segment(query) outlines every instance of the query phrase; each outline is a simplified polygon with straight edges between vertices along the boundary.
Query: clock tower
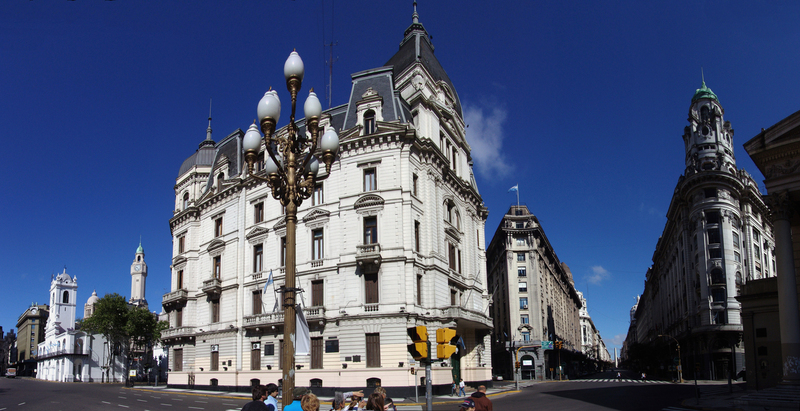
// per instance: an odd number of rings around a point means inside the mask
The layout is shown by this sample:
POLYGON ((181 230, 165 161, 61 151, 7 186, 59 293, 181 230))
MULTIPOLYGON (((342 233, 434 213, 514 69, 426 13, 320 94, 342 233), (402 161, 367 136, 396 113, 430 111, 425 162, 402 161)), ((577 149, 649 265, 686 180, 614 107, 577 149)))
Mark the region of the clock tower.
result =
POLYGON ((145 297, 145 289, 147 273, 147 265, 144 259, 144 252, 140 242, 139 246, 136 251, 134 260, 131 266, 131 274, 132 278, 131 289, 131 297, 129 303, 134 305, 147 307, 147 303, 145 297))

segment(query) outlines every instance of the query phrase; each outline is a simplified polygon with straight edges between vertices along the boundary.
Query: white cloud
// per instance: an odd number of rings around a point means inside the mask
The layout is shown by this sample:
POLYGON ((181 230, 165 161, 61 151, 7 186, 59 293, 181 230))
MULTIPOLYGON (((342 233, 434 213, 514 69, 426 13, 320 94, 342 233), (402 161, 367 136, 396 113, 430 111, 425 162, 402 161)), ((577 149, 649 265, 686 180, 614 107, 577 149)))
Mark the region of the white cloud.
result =
POLYGON ((605 269, 601 266, 597 265, 591 267, 591 274, 587 275, 585 278, 587 282, 597 285, 604 280, 610 277, 610 273, 605 269))
POLYGON ((507 110, 501 106, 487 108, 470 105, 464 105, 464 122, 469 126, 466 130, 467 141, 471 147, 471 155, 475 162, 475 168, 480 175, 485 178, 494 178, 508 175, 513 167, 502 153, 502 144, 505 137, 503 127, 507 117, 507 110))
POLYGON ((616 335, 610 340, 608 345, 613 346, 622 346, 623 343, 626 338, 626 334, 619 334, 617 335, 616 335))

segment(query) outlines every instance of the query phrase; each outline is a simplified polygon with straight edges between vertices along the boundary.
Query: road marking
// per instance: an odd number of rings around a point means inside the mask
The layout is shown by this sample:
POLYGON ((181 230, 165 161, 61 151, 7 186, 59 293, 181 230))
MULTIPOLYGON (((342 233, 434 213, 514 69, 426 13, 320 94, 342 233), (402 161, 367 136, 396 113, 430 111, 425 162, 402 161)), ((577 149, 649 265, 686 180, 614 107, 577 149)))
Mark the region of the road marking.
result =
POLYGON ((129 406, 120 404, 118 404, 118 406, 126 408, 129 408, 129 406))
POLYGON ((118 398, 123 399, 127 399, 127 397, 119 396, 118 397, 118 398))
MULTIPOLYGON (((223 403, 223 405, 236 406, 238 406, 238 404, 227 403, 223 403)), ((1 409, 0 411, 2 411, 1 409)))
POLYGON ((194 402, 203 403, 208 403, 207 401, 203 401, 197 400, 194 402))
POLYGON ((172 400, 179 401, 183 401, 183 399, 175 398, 172 400))
POLYGON ((112 404, 110 402, 102 401, 101 400, 102 403, 107 404, 112 404))
POLYGON ((204 410, 204 408, 200 407, 194 407, 190 406, 187 408, 194 409, 204 410))
POLYGON ((25 402, 21 402, 23 403, 19 403, 18 406, 24 405, 27 403, 25 402))
POLYGON ((162 406, 172 406, 172 404, 161 403, 162 406))
POLYGON ((137 401, 142 402, 147 402, 147 400, 139 399, 137 399, 137 401))

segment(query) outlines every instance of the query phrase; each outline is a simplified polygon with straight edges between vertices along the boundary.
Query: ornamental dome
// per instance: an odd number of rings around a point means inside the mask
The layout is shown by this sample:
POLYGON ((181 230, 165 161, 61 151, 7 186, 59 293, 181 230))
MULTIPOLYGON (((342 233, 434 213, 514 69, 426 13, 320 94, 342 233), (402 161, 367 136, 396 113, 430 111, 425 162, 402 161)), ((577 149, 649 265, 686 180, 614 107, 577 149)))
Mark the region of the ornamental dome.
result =
POLYGON ((100 300, 98 296, 97 297, 96 289, 88 299, 86 305, 93 305, 99 301, 100 300))
POLYGON ((693 103, 701 99, 712 99, 720 103, 715 93, 710 89, 706 85, 704 81, 703 82, 701 88, 697 89, 691 101, 693 103))

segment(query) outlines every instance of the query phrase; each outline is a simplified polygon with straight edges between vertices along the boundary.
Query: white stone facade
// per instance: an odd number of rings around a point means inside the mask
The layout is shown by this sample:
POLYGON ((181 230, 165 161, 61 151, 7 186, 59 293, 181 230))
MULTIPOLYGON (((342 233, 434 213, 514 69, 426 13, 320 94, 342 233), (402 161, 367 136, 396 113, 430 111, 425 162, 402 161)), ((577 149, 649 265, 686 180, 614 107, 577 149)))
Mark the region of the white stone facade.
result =
MULTIPOLYGON (((299 206, 297 230, 297 286, 303 289, 304 312, 312 335, 311 355, 297 357, 296 386, 365 387, 377 378, 383 387, 410 387, 422 376, 409 373, 413 362, 407 350, 407 327, 427 325, 434 341, 436 327, 454 327, 467 345, 459 365, 464 381, 491 381, 489 336, 492 325, 487 313, 484 226, 487 215, 473 178, 459 100, 435 57, 403 66, 391 65, 354 74, 350 102, 322 113, 321 126, 333 126, 340 134, 340 151, 329 176, 320 171, 317 193, 299 206)), ((170 385, 249 387, 251 381, 276 382, 281 378, 280 359, 283 319, 282 308, 273 313, 276 298, 272 286, 261 295, 271 272, 277 288, 284 283, 283 248, 286 226, 281 205, 271 197, 269 186, 247 177, 241 146, 241 129, 214 144, 209 128, 207 138, 183 165, 175 186, 175 209, 170 224, 174 240, 171 292, 162 297, 171 327, 162 334, 170 349, 170 385)), ((429 37, 417 22, 408 30, 399 54, 429 45, 429 37)), ((446 385, 452 381, 450 364, 447 360, 434 366, 433 384, 446 385)))

